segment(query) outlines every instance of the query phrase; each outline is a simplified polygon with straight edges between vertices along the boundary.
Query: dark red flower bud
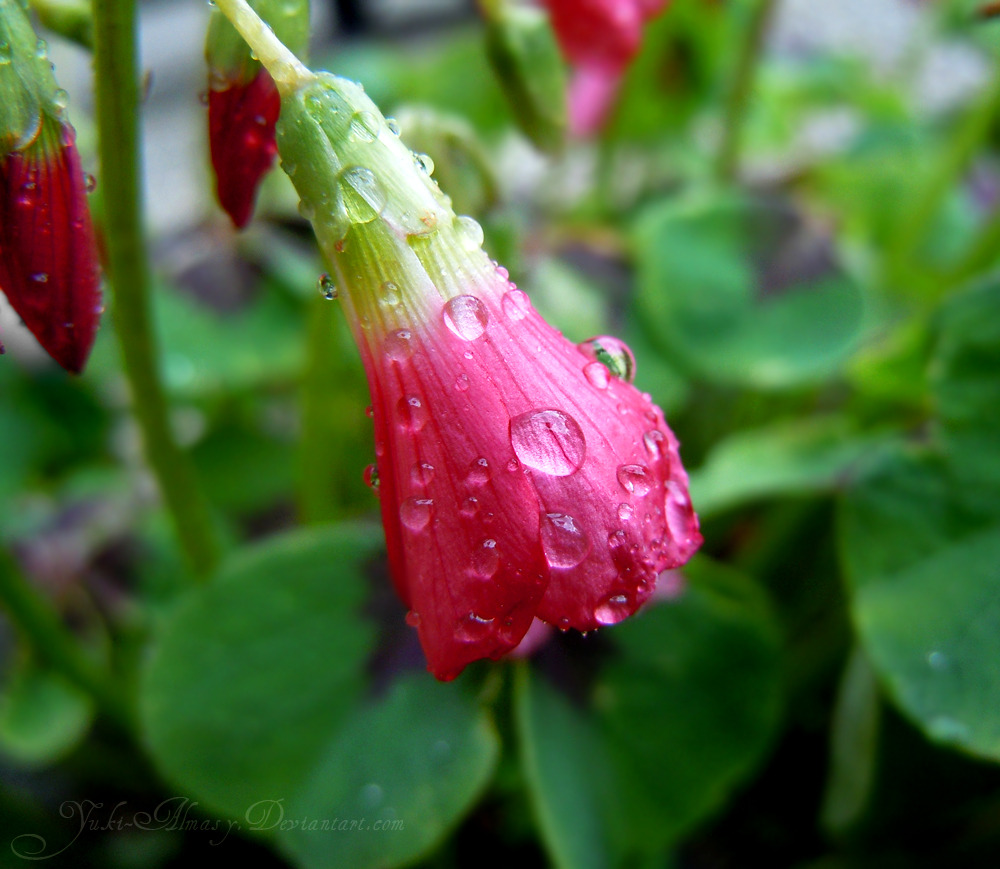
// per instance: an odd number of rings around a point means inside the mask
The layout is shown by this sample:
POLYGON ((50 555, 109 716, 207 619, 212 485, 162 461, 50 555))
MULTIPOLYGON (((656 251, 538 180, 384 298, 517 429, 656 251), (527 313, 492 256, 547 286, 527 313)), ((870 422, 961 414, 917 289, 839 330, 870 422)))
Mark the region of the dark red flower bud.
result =
POLYGON ((99 267, 88 205, 86 186, 72 127, 44 118, 35 142, 22 149, 10 152, 0 161, 0 285, 15 311, 45 349, 65 370, 81 373, 94 341, 101 311, 99 267))
POLYGON ((277 154, 275 127, 280 111, 280 97, 272 77, 261 67, 256 76, 247 83, 233 83, 223 89, 211 89, 208 96, 210 147, 219 201, 238 229, 248 224, 252 214, 259 184, 274 163, 277 154))

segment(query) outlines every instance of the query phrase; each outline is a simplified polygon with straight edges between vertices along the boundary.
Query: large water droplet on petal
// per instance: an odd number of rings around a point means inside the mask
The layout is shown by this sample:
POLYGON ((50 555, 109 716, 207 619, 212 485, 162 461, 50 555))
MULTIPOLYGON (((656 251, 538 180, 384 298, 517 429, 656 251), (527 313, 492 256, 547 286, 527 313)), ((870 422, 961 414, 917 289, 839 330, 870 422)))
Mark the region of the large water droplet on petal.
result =
POLYGON ((581 563, 590 551, 591 544, 588 537, 578 522, 573 516, 563 513, 545 513, 541 519, 541 539, 544 555, 549 565, 554 568, 571 568, 581 563))
POLYGON ((518 459, 528 467, 553 476, 570 476, 582 466, 586 453, 585 439, 579 424, 571 417, 557 409, 541 409, 522 414, 511 420, 510 427, 511 444, 518 459))
POLYGON ((433 500, 429 499, 411 497, 403 501, 400 505, 400 519, 404 526, 414 532, 420 532, 427 526, 431 518, 433 504, 433 500))
POLYGON ((643 442, 648 454, 655 458, 659 458, 664 452, 666 439, 664 434, 657 429, 644 433, 643 442))
POLYGON ((531 309, 531 304, 527 295, 522 290, 514 289, 505 294, 502 301, 502 307, 505 314, 511 321, 518 321, 522 320, 527 316, 531 309))
POLYGON ((634 355, 628 346, 620 340, 612 336, 598 336, 579 343, 578 347, 583 354, 589 358, 604 365, 611 374, 628 383, 632 383, 635 377, 636 367, 634 355))
POLYGON ((494 623, 494 618, 486 618, 471 612, 458 623, 455 636, 459 641, 468 642, 476 642, 486 639, 493 633, 494 623))
POLYGON ((470 295, 461 295, 451 299, 445 304, 443 313, 445 322, 449 329, 456 335, 464 340, 471 341, 480 337, 486 329, 488 322, 488 315, 485 307, 479 299, 470 295))
POLYGON ((629 601, 625 594, 614 594, 605 599, 594 611, 594 618, 601 625, 613 625, 625 619, 630 613, 629 601))
POLYGON ((493 539, 486 539, 473 552, 471 567, 475 575, 484 579, 490 579, 497 573, 500 563, 500 555, 497 549, 497 542, 493 539))
POLYGON ((466 477, 466 482, 471 485, 479 486, 489 482, 491 476, 487 459, 481 457, 475 460, 471 465, 468 473, 466 477))
POLYGON ((653 481, 646 467, 636 464, 620 465, 617 471, 617 478, 622 487, 628 492, 640 497, 646 495, 652 489, 653 481))
POLYGON ((413 348, 411 338, 411 334, 409 330, 399 330, 390 334, 386 337, 385 344, 385 352, 387 357, 395 361, 401 362, 411 357, 413 353, 413 348))
POLYGON ((428 419, 427 411, 420 399, 415 396, 401 398, 397 404, 397 411, 401 425, 404 429, 414 432, 421 431, 428 419))

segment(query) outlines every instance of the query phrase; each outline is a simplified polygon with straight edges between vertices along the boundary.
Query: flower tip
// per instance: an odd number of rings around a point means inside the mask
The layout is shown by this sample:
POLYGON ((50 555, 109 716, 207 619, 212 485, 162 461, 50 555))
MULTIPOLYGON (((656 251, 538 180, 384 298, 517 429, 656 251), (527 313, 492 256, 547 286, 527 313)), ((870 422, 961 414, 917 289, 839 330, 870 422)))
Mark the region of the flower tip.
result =
POLYGON ((244 228, 251 219, 260 183, 273 164, 277 155, 275 129, 280 109, 279 91, 269 73, 262 68, 249 83, 232 83, 223 89, 210 89, 208 97, 209 131, 211 159, 216 178, 216 189, 219 202, 238 230, 244 228))

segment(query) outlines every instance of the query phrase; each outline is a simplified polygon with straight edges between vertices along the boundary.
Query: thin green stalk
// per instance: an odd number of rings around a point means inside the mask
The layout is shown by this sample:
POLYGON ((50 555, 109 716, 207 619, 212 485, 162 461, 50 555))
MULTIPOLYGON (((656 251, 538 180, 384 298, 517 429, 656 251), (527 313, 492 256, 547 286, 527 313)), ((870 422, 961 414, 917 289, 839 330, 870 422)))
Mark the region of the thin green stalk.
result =
POLYGON ((144 234, 139 157, 139 86, 136 62, 136 25, 134 0, 94 0, 95 74, 99 146, 110 276, 113 291, 115 319, 136 416, 142 431, 146 457, 155 474, 187 560, 195 576, 206 577, 217 562, 217 547, 207 504, 199 489, 193 467, 175 442, 170 428, 168 408, 157 365, 158 353, 151 323, 150 304, 150 271, 144 234))
POLYGON ((62 622, 51 604, 29 584, 9 555, 0 551, 0 603, 37 655, 68 680, 94 699, 97 706, 105 716, 126 732, 132 732, 132 717, 130 709, 112 681, 84 652, 62 622))
POLYGON ((756 4, 751 12, 737 60, 731 87, 726 104, 723 125, 722 139, 716 161, 715 174, 717 180, 724 183, 731 182, 735 177, 739 167, 745 121, 755 83, 757 70, 763 51, 766 36, 775 6, 775 0, 756 0, 756 4))
POLYGON ((1000 75, 997 75, 979 100, 966 114, 946 147, 926 186, 918 197, 908 216, 901 224, 892 242, 889 254, 889 276, 894 277, 904 272, 913 252, 925 237, 932 223, 941 211, 945 202, 987 136, 991 125, 1000 110, 1000 75))
POLYGON ((304 523, 330 522, 337 517, 338 511, 334 488, 339 451, 330 431, 330 390, 336 381, 337 367, 335 340, 335 306, 318 297, 310 306, 307 328, 307 358, 301 390, 302 430, 300 437, 298 503, 300 517, 304 523))

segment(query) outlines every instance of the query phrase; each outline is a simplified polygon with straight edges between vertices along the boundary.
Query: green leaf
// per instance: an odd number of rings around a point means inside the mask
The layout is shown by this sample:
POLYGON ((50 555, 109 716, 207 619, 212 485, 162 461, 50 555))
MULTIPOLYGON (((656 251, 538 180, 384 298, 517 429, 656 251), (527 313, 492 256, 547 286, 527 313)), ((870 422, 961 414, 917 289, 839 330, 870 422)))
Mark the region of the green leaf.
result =
POLYGON ((840 541, 846 573, 853 590, 853 617, 869 657, 895 702, 933 738, 984 757, 1000 760, 1000 585, 997 581, 1000 558, 1000 498, 971 490, 956 480, 946 463, 932 454, 901 451, 887 459, 847 494, 840 511, 840 541))
POLYGON ((756 430, 739 432, 716 444, 703 466, 690 475, 692 500, 699 514, 705 517, 756 499, 779 495, 812 493, 833 489, 862 460, 891 441, 893 434, 858 433, 847 418, 837 416, 815 419, 803 419, 756 430))
POLYGON ((88 698, 58 675, 32 666, 27 666, 16 672, 0 698, 0 752, 20 763, 30 765, 41 765, 54 763, 75 747, 85 737, 93 718, 93 708, 88 698))
POLYGON ((279 842, 303 867, 350 867, 356 869, 400 866, 425 854, 449 832, 480 795, 492 776, 499 754, 499 741, 488 714, 469 690, 466 679, 442 685, 426 675, 405 677, 393 686, 389 694, 356 711, 324 752, 307 780, 288 804, 285 827, 280 827, 279 842))
POLYGON ((515 713, 521 749, 521 759, 529 794, 544 843, 557 869, 599 869, 612 865, 605 807, 601 796, 612 784, 607 750, 586 711, 573 707, 543 679, 533 675, 525 665, 517 673, 515 688, 515 713))
POLYGON ((777 726, 781 707, 780 644, 775 623, 764 594, 747 578, 700 557, 684 569, 690 585, 677 601, 647 608, 635 618, 615 628, 612 635, 619 653, 598 677, 593 696, 598 719, 619 778, 608 806, 615 836, 625 852, 648 852, 665 848, 722 804, 732 789, 753 770, 769 744, 777 726))
POLYGON ((938 336, 930 371, 931 381, 943 437, 952 464, 963 478, 972 482, 988 481, 991 485, 1000 486, 1000 281, 994 278, 950 300, 941 311, 938 336))
POLYGON ((141 686, 141 714, 151 752, 166 776, 215 809, 241 820, 249 807, 261 800, 288 798, 309 774, 328 742, 358 701, 363 687, 363 670, 374 636, 374 627, 358 612, 366 596, 360 568, 380 544, 380 533, 366 526, 344 525, 285 534, 230 559, 210 585, 191 591, 161 624, 141 686))
POLYGON ((245 309, 234 313, 220 314, 206 308, 175 291, 161 289, 154 296, 155 311, 163 345, 162 366, 167 387, 176 395, 193 396, 286 383, 297 377, 303 364, 301 312, 277 293, 267 292, 245 309))
MULTIPOLYGON (((695 374, 717 382, 763 388, 782 388, 821 380, 835 373, 855 348, 862 328, 863 300, 860 289, 844 274, 836 269, 817 279, 799 281, 785 291, 762 298, 763 278, 757 274, 757 264, 775 257, 775 238, 783 235, 783 213, 735 195, 709 194, 653 205, 641 218, 636 232, 639 272, 638 305, 653 336, 674 359, 695 374)), ((775 259, 775 272, 779 274, 786 265, 775 259)))

